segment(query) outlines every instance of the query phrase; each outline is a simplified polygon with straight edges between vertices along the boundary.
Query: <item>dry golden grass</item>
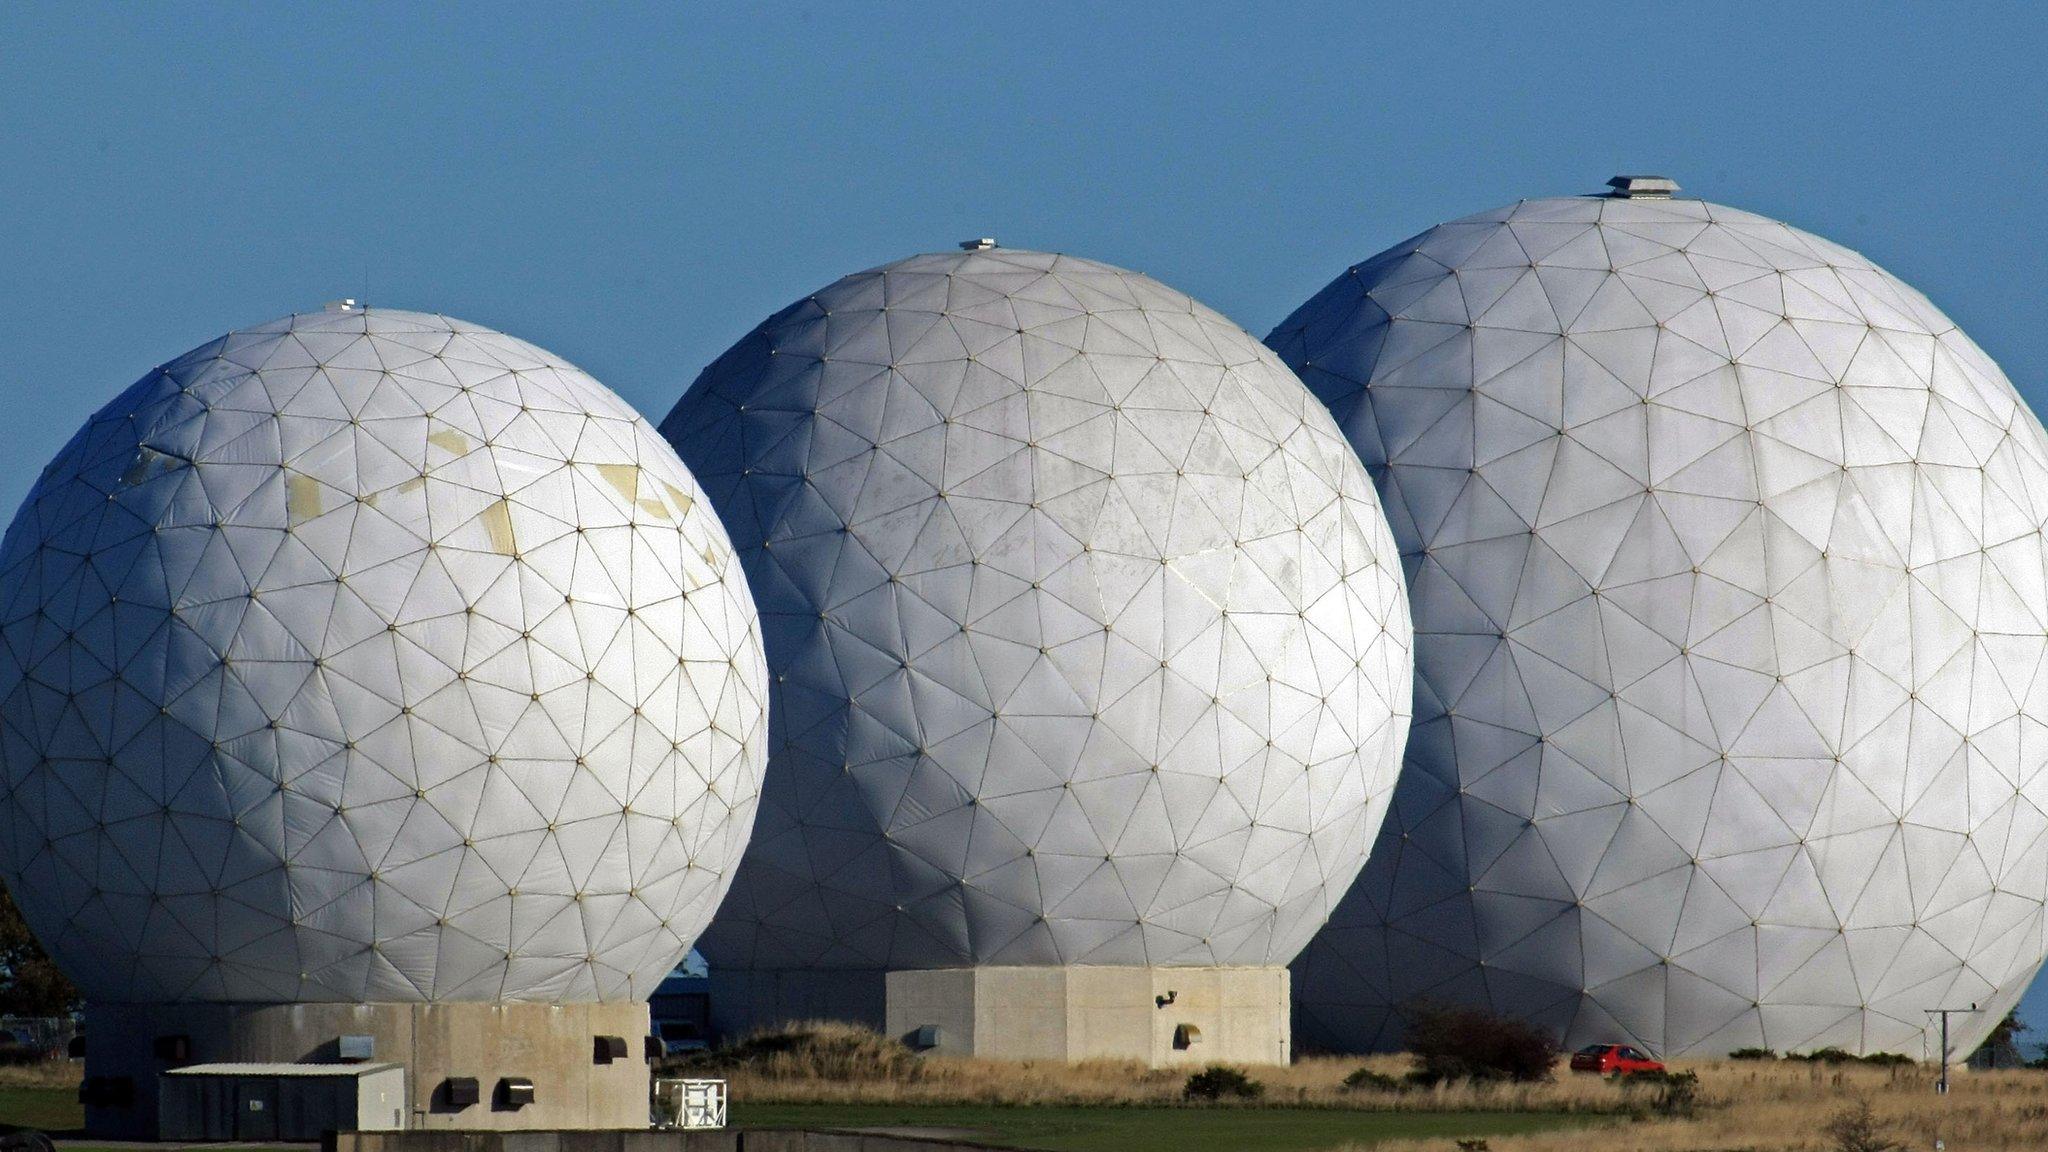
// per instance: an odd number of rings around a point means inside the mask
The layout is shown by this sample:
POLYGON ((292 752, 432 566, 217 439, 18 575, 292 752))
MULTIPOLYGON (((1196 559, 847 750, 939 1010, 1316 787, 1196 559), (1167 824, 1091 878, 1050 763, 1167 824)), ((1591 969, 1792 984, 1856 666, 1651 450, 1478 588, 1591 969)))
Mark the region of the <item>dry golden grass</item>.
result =
MULTIPOLYGON (((1909 1149, 1932 1149, 1937 1137, 1953 1152, 2040 1152, 2048 1149, 2048 1074, 2037 1072, 1955 1072, 1949 1097, 1934 1094, 1935 1069, 1915 1065, 1892 1069, 1783 1062, 1678 1061, 1673 1068, 1699 1074, 1699 1109, 1691 1120, 1648 1116, 1649 1091, 1562 1071, 1550 1082, 1535 1084, 1457 1084, 1395 1092, 1345 1090, 1342 1080, 1361 1065, 1397 1078, 1410 1067, 1405 1056, 1368 1057, 1308 1057, 1284 1068, 1248 1069, 1267 1088, 1262 1100, 1221 1107, 1301 1106, 1394 1111, 1524 1111, 1613 1114, 1617 1121, 1593 1136, 1584 1131, 1490 1139, 1490 1152, 1575 1152, 1595 1145, 1605 1152, 1827 1152, 1822 1129, 1834 1115, 1866 1098, 1878 1116, 1909 1149)), ((1030 1105, 1176 1105, 1190 1068, 1156 1070, 1124 1062, 1010 1062, 947 1057, 902 1059, 902 1047, 867 1030, 829 1022, 801 1025, 801 1042, 775 1041, 693 1062, 728 1077, 734 1098, 758 1103, 832 1103, 1030 1105)), ((1440 1140, 1376 1145, 1376 1152, 1446 1152, 1450 1145, 1440 1140)))
POLYGON ((20 1064, 0 1064, 0 1088, 77 1088, 82 1074, 82 1066, 80 1062, 59 1057, 20 1064))
MULTIPOLYGON (((1831 1118, 1866 1099, 1890 1137, 1915 1151, 1933 1149, 1938 1138, 1953 1152, 2037 1152, 2048 1147, 2048 1074, 2030 1071, 1952 1073, 1950 1095, 1935 1095, 1935 1069, 1916 1065, 1895 1069, 1779 1063, 1676 1061, 1673 1069, 1695 1071, 1701 1080, 1700 1111, 1691 1120, 1645 1120, 1603 1129, 1597 1142, 1605 1152, 1825 1152, 1833 1147, 1822 1131, 1831 1118)), ((1589 1146, 1585 1132, 1492 1138, 1488 1152, 1576 1152, 1589 1146)), ((1376 1145, 1373 1152, 1443 1152, 1442 1142, 1402 1142, 1376 1145)))
MULTIPOLYGON (((1098 1105, 1179 1104, 1187 1077, 1203 1064, 1159 1070, 1124 1061, 1002 1061, 945 1056, 911 1057, 901 1045, 868 1029, 837 1022, 814 1021, 756 1034, 724 1050, 670 1065, 674 1068, 715 1072, 728 1078, 734 1097, 760 1103, 824 1103, 1026 1105, 1098 1105)), ((1626 1110, 1630 1101, 1622 1089, 1593 1077, 1569 1077, 1534 1085, 1460 1083, 1396 1093, 1346 1090, 1343 1079, 1362 1065, 1398 1077, 1409 1068, 1405 1056, 1309 1057, 1286 1067, 1249 1070, 1267 1089, 1259 1102, 1220 1105, 1248 1107, 1280 1105, 1411 1111, 1491 1110, 1607 1113, 1626 1110)))
MULTIPOLYGON (((725 1068, 735 1097, 767 1103, 909 1103, 1003 1105, 1164 1105, 1181 1103, 1184 1083, 1202 1065, 1154 1070, 1134 1062, 1088 1061, 1073 1064, 1039 1061, 1012 1062, 928 1056, 911 1076, 883 1079, 813 1077, 751 1067, 725 1068)), ((1620 1088, 1595 1078, 1562 1078, 1547 1084, 1453 1084, 1398 1093, 1345 1090, 1342 1080, 1364 1062, 1399 1074, 1407 1065, 1399 1058, 1350 1059, 1308 1058, 1288 1067, 1248 1069, 1267 1090, 1260 1100, 1216 1105, 1243 1107, 1298 1106, 1397 1111, 1451 1111, 1484 1110, 1611 1113, 1627 1110, 1630 1100, 1620 1088)))

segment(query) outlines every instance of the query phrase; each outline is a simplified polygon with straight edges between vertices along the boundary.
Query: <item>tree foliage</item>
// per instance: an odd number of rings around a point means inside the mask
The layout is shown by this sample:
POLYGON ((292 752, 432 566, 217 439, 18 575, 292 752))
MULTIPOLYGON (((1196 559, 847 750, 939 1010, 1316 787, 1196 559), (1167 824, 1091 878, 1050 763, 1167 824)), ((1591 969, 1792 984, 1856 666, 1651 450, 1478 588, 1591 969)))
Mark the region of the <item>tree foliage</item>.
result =
POLYGON ((49 957, 26 924, 9 892, 0 886, 0 1015, 37 1016, 64 1016, 77 1009, 82 1004, 77 989, 49 957))
POLYGON ((2008 1052, 2019 1053, 2017 1038, 2023 1032, 2031 1031, 2031 1027, 2020 1019, 2016 1009, 2009 1012, 1992 1030, 1972 1058, 1979 1053, 1984 1054, 1989 1066, 1995 1068, 2002 1054, 2008 1052))
POLYGON ((1434 1004, 1411 1005, 1405 1043, 1418 1065, 1411 1077, 1426 1084, 1455 1080, 1507 1080, 1527 1082, 1548 1079, 1560 1052, 1548 1033, 1525 1021, 1477 1009, 1434 1004))

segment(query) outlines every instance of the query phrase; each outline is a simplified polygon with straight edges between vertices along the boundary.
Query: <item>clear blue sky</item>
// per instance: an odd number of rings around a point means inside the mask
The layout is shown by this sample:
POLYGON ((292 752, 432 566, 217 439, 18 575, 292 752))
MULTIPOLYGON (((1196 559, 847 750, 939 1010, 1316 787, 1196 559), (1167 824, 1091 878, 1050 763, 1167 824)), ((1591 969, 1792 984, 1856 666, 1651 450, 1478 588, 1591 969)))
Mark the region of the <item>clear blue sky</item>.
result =
MULTIPOLYGON (((10 508, 82 418, 153 365, 224 331, 346 295, 459 316, 519 334, 579 363, 658 420, 703 364, 769 312, 844 273, 981 234, 1143 269, 1228 313, 1259 335, 1345 266, 1433 223, 1526 196, 1593 191, 1616 171, 1666 172, 1696 194, 1789 220, 1867 253, 1926 292, 2001 362, 2039 410, 2048 398, 2048 238, 2039 205, 2048 168, 2048 9, 2034 6, 1538 4, 1391 5, 1167 4, 856 5, 790 2, 755 6, 192 5, 0 6, 0 509, 10 508)), ((2035 993, 2032 1016, 2048 1034, 2048 995, 2035 993)))

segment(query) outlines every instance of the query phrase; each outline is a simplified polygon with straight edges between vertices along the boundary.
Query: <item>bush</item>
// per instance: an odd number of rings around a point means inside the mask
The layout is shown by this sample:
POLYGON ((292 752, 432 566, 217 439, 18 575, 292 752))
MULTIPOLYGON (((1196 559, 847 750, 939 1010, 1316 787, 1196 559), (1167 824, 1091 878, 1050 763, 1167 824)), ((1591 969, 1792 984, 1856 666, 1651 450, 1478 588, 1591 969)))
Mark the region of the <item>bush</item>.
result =
POLYGON ((1879 1067, 1895 1067, 1913 1064, 1915 1060, 1903 1054, 1882 1052, 1861 1056, 1856 1055, 1836 1046, 1829 1046, 1807 1053, 1788 1053, 1784 1059, 1837 1066, 1844 1064, 1860 1064, 1879 1067))
POLYGON ((1787 1053, 1786 1059, 1796 1061, 1834 1065, 1856 1062, 1858 1057, 1837 1046, 1828 1046, 1806 1053, 1787 1053))
POLYGON ((1360 1067, 1348 1075, 1343 1082, 1343 1088, 1352 1091, 1371 1091, 1394 1092, 1402 1091, 1405 1087, 1402 1081, 1394 1077, 1383 1074, 1366 1067, 1360 1067))
POLYGON ((1184 1099, 1214 1101, 1226 1098, 1255 1099, 1263 1095, 1264 1085, 1251 1079, 1242 1070, 1222 1065, 1213 1065, 1189 1077, 1183 1089, 1184 1099))
POLYGON ((69 980, 48 957, 35 936, 28 928, 10 894, 0 888, 0 1014, 15 1016, 68 1016, 82 1005, 79 993, 69 980))
POLYGON ((1854 1106, 1836 1115, 1823 1127, 1822 1132, 1831 1142, 1835 1152, 1904 1152, 1905 1145, 1890 1138, 1888 1132, 1876 1119, 1868 1100, 1861 1100, 1854 1106))
POLYGON ((923 1065, 917 1055, 901 1042, 862 1027, 838 1022, 810 1021, 756 1032, 730 1045, 664 1063, 665 1072, 713 1072, 746 1070, 769 1079, 813 1079, 844 1082, 881 1080, 914 1081, 921 1076, 923 1065))
POLYGON ((1526 1022, 1477 1009, 1424 1004, 1409 1008, 1405 1041, 1418 1066, 1410 1078, 1426 1085, 1454 1080, 1506 1080, 1530 1082, 1548 1079, 1560 1053, 1549 1034, 1526 1022))
POLYGON ((1660 1116, 1680 1118, 1689 1118, 1695 1115, 1698 1102, 1698 1076, 1692 1072, 1672 1072, 1668 1070, 1629 1073, 1616 1077, 1625 1089, 1655 1093, 1648 1102, 1648 1111, 1660 1116))
POLYGON ((1731 1051, 1728 1055, 1729 1060, 1742 1061, 1774 1061, 1780 1058, 1778 1054, 1774 1049, 1759 1047, 1747 1047, 1731 1051))

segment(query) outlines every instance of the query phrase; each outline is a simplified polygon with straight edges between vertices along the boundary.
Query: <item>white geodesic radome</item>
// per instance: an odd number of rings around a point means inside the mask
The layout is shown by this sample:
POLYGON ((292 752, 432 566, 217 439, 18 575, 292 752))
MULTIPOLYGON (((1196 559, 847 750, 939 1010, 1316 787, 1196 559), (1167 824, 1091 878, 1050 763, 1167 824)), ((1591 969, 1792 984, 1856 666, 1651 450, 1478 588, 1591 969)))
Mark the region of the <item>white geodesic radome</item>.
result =
POLYGON ((646 997, 717 907, 751 827, 765 755, 765 670, 751 597, 723 529, 676 455, 628 405, 580 370, 528 343, 449 318, 376 309, 296 316, 224 336, 154 370, 90 419, 42 474, 0 548, 0 874, 51 954, 93 1001, 585 1001, 646 997))
POLYGON ((770 766, 759 825, 732 894, 700 944, 715 969, 905 969, 977 964, 1279 965, 1296 954, 1355 875, 1382 818, 1407 727, 1411 666, 1404 587, 1367 477, 1326 412, 1261 344, 1223 317, 1145 276, 1073 257, 999 249, 919 256, 848 277, 774 315, 708 368, 662 425, 719 506, 754 581, 774 677, 770 766))
POLYGON ((2048 452, 2041 427, 1991 360, 1921 296, 1855 253, 1777 222, 1701 201, 1618 197, 1538 199, 1437 227, 1349 270, 1282 323, 1268 341, 1332 409, 1376 478, 1408 570, 1417 638, 1416 722, 1395 804, 1367 870, 1295 971, 1304 1039, 1343 1047, 1397 1043, 1400 1006, 1418 998, 1477 1004, 1553 1024, 1570 1042, 1631 1041, 1671 1054, 1820 1047, 1933 1055, 1928 1008, 1981 1005, 1955 1036, 1956 1051, 1972 1049, 2022 993, 2045 954, 2048 586, 2041 529, 2048 507, 2048 452))

